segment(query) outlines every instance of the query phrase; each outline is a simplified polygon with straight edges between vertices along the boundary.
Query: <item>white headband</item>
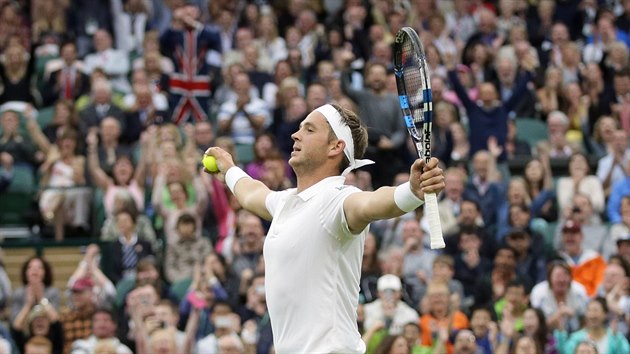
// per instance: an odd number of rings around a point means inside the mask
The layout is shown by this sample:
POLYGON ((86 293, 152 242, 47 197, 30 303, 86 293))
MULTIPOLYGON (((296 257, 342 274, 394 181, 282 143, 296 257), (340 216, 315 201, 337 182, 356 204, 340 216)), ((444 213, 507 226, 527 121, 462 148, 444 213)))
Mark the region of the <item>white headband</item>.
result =
POLYGON ((340 174, 343 176, 347 175, 351 171, 366 165, 373 164, 374 161, 366 159, 354 159, 354 144, 349 126, 343 123, 340 113, 331 104, 326 104, 314 110, 323 115, 330 125, 337 138, 344 141, 345 143, 344 153, 349 162, 349 166, 340 174))

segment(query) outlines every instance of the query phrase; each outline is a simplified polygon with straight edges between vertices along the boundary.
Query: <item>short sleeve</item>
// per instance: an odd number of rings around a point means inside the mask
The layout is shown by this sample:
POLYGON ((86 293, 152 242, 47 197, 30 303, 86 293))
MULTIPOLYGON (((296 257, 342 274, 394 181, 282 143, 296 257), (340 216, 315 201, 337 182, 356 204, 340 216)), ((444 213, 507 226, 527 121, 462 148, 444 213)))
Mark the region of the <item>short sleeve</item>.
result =
POLYGON ((331 198, 328 198, 322 201, 322 204, 320 217, 324 228, 332 235, 338 238, 356 236, 362 233, 363 230, 356 234, 350 231, 346 218, 343 206, 346 198, 352 194, 360 192, 360 189, 352 186, 343 186, 335 187, 334 195, 331 192, 331 198))

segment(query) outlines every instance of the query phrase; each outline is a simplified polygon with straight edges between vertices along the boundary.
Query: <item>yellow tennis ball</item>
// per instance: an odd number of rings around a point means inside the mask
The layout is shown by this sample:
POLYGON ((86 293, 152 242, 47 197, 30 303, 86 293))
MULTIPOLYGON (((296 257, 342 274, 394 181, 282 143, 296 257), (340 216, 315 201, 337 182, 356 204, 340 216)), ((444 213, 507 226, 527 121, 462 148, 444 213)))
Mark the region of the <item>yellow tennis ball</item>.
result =
POLYGON ((205 155, 204 156, 202 160, 202 163, 206 170, 213 173, 218 172, 219 172, 217 165, 216 158, 212 156, 203 154, 205 155))

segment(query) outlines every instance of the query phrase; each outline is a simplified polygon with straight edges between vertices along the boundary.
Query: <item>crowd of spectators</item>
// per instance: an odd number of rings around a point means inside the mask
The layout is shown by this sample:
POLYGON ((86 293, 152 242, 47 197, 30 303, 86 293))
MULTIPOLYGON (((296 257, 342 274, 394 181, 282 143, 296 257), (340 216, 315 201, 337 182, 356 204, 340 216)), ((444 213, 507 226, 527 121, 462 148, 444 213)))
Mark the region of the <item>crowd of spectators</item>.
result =
POLYGON ((407 136, 398 103, 392 63, 392 42, 402 25, 415 28, 424 44, 432 82, 434 112, 433 153, 443 164, 447 186, 438 203, 447 246, 444 250, 430 250, 422 208, 398 218, 374 223, 365 242, 357 323, 370 353, 527 354, 630 353, 630 1, 626 0, 345 0, 255 0, 0 0, 0 200, 28 175, 37 189, 30 218, 34 239, 92 237, 100 246, 91 244, 63 290, 53 287, 54 264, 38 256, 24 261, 20 283, 11 284, 3 269, 0 273, 0 304, 7 314, 6 326, 0 326, 0 353, 272 353, 273 336, 265 301, 263 244, 268 223, 242 209, 223 184, 200 167, 201 156, 210 145, 225 148, 248 173, 275 191, 295 186, 288 159, 292 149, 291 135, 309 112, 329 101, 358 112, 369 131, 368 157, 377 163, 350 174, 345 181, 367 191, 404 182, 416 150, 407 136), (518 124, 525 120, 544 124, 546 138, 532 144, 518 124))

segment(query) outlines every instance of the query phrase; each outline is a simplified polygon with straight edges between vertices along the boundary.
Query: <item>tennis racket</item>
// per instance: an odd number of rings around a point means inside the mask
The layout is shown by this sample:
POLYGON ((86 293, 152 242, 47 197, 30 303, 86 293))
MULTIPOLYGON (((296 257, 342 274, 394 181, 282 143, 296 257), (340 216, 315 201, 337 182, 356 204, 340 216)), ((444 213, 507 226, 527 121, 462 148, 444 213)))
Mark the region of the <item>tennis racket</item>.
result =
MULTIPOLYGON (((407 130, 414 141, 419 158, 424 158, 426 163, 430 162, 431 157, 432 109, 432 94, 425 53, 424 49, 416 32, 411 27, 405 27, 397 32, 394 44, 394 69, 400 105, 407 130)), ((445 246, 438 209, 437 197, 435 193, 424 193, 425 211, 429 227, 431 249, 444 248, 445 246)))

